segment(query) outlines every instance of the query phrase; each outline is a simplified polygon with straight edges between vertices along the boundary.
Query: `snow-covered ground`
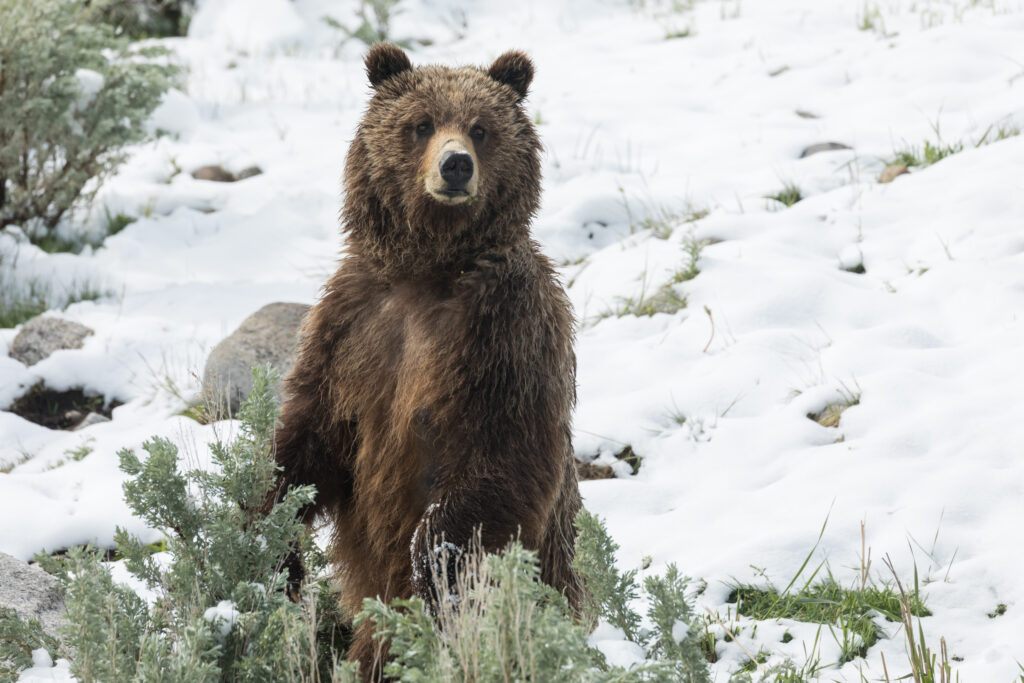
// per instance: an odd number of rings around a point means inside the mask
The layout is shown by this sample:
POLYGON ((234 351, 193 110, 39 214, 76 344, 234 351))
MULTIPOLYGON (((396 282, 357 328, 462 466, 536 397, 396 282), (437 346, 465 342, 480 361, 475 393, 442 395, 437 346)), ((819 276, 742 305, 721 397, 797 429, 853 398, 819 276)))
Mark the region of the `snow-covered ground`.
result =
MULTIPOLYGON (((659 574, 670 561, 708 585, 696 604, 726 615, 730 581, 764 582, 752 565, 783 587, 795 574, 828 520, 817 555, 845 585, 859 576, 862 520, 879 581, 885 554, 905 580, 918 568, 931 616, 921 620, 931 644, 944 636, 963 682, 1016 681, 1024 658, 1024 240, 1024 135, 974 148, 987 130, 1024 128, 1024 0, 707 0, 690 4, 655 0, 527 0, 519 3, 406 0, 392 26, 393 37, 433 41, 410 51, 414 62, 486 64, 507 48, 525 48, 538 66, 528 105, 545 143, 544 205, 533 232, 561 269, 578 316, 579 404, 574 429, 578 457, 606 462, 627 443, 644 459, 638 475, 581 484, 587 507, 602 516, 620 546, 620 565, 659 574), (625 300, 651 297, 688 263, 684 245, 705 239, 697 277, 674 287, 689 305, 673 314, 616 317, 625 300), (886 184, 876 182, 887 156, 925 142, 964 145, 966 150, 886 184), (832 403, 858 398, 834 429, 807 418, 832 403), (700 220, 642 229, 644 218, 707 210, 700 220), (789 209, 769 198, 789 183, 805 197, 789 209), (852 148, 799 158, 804 147, 829 140, 852 148)), ((344 154, 368 94, 358 42, 346 43, 320 19, 325 13, 351 24, 351 4, 321 0, 203 0, 187 39, 167 41, 190 69, 184 93, 173 94, 151 124, 172 133, 140 148, 100 193, 98 206, 141 217, 92 253, 48 255, 0 234, 0 250, 18 250, 18 275, 45 277, 58 288, 89 281, 109 295, 54 314, 95 329, 81 350, 60 352, 29 369, 5 356, 17 330, 0 330, 0 406, 40 379, 58 390, 78 385, 124 402, 110 421, 76 432, 50 431, 0 411, 0 465, 20 463, 0 478, 0 550, 28 560, 36 552, 90 541, 109 546, 116 524, 156 539, 127 513, 115 453, 158 433, 175 439, 201 460, 207 442, 231 424, 201 426, 177 414, 196 393, 207 352, 249 314, 271 301, 312 302, 335 261, 340 240, 336 219, 344 154), (189 171, 206 164, 262 167, 264 174, 232 185, 193 180, 189 171), (83 443, 93 449, 86 458, 53 467, 83 443)), ((862 659, 821 671, 823 680, 879 680, 883 652, 893 678, 909 672, 901 633, 886 623, 889 634, 862 659)), ((817 627, 761 624, 756 633, 742 620, 741 644, 804 660, 817 627), (780 644, 783 627, 797 638, 780 644)), ((719 643, 718 681, 746 659, 735 644, 719 643)), ((821 662, 835 661, 840 646, 825 632, 820 643, 821 662)), ((597 636, 608 655, 627 651, 604 626, 597 636)))

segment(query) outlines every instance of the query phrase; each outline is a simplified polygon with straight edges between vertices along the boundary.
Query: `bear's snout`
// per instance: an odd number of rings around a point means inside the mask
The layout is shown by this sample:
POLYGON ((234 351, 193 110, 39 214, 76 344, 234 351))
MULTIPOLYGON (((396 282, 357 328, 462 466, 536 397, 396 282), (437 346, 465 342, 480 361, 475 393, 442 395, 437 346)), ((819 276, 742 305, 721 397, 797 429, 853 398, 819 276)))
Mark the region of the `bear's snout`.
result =
POLYGON ((476 198, 479 187, 479 164, 469 140, 465 136, 453 131, 439 131, 427 149, 426 156, 425 190, 435 200, 446 205, 454 205, 466 203, 476 198))
POLYGON ((472 178, 474 169, 473 159, 468 153, 449 150, 442 155, 439 166, 441 178, 445 181, 447 190, 464 192, 468 181, 472 178))

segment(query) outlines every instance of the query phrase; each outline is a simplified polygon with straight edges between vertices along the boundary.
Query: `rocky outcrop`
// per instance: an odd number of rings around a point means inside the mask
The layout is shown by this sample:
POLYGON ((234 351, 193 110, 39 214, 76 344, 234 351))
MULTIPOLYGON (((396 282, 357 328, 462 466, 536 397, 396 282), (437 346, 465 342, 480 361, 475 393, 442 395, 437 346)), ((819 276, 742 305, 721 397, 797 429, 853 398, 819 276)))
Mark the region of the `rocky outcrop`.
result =
MULTIPOLYGON (((301 323, 310 306, 296 303, 273 303, 265 306, 245 319, 236 331, 219 343, 212 351, 206 362, 203 379, 203 400, 213 411, 216 418, 235 414, 252 389, 251 374, 253 366, 269 364, 284 377, 290 371, 295 359, 301 323)), ((276 391, 280 400, 280 385, 276 391)))
POLYGON ((23 620, 37 619, 46 633, 59 638, 58 628, 66 623, 66 612, 62 595, 57 580, 40 568, 0 552, 0 607, 13 608, 23 620))
POLYGON ((57 318, 38 316, 25 323, 12 342, 10 349, 10 356, 26 365, 31 366, 50 356, 54 352, 58 350, 81 348, 86 337, 94 333, 92 329, 78 323, 57 318))

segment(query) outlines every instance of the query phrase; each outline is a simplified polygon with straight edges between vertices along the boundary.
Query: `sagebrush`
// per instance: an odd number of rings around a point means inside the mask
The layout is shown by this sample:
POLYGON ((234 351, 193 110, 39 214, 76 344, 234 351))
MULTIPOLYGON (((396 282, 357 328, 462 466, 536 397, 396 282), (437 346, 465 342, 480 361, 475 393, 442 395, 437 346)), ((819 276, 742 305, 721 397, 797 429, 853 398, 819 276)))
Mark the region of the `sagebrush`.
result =
POLYGON ((176 445, 158 437, 144 443, 145 458, 129 450, 120 452, 121 468, 130 478, 123 487, 131 511, 165 535, 162 544, 145 544, 122 530, 116 533, 117 554, 131 574, 149 589, 148 600, 113 579, 100 549, 77 547, 58 557, 36 557, 64 586, 69 621, 61 645, 12 613, 0 614, 0 652, 11 674, 31 664, 31 651, 40 648, 70 659, 72 672, 79 680, 194 681, 354 681, 359 675, 357 666, 344 661, 351 623, 373 622, 381 642, 390 644, 386 673, 402 681, 459 680, 488 681, 707 681, 708 676, 685 593, 687 581, 671 566, 664 578, 648 578, 644 587, 649 604, 645 622, 633 608, 641 593, 633 572, 620 573, 615 566, 615 546, 600 520, 583 512, 579 518, 578 567, 591 586, 590 612, 576 620, 563 595, 540 581, 537 555, 514 543, 498 556, 469 551, 459 560, 458 592, 433 615, 417 598, 388 604, 368 599, 359 615, 340 614, 323 556, 295 515, 298 508, 313 499, 313 487, 294 487, 267 513, 259 505, 273 488, 277 470, 271 449, 278 415, 272 391, 276 376, 267 370, 254 371, 253 391, 241 411, 238 438, 211 444, 212 468, 183 470, 176 445), (628 636, 647 652, 647 660, 630 669, 608 666, 600 652, 587 644, 588 630, 600 618, 634 625, 628 636), (284 559, 297 547, 302 551, 309 578, 300 591, 301 602, 289 600, 284 559))
POLYGON ((168 90, 177 71, 168 61, 168 51, 157 47, 135 47, 107 23, 91 21, 91 12, 85 3, 56 0, 0 0, 0 229, 12 224, 20 225, 33 241, 42 241, 53 234, 59 223, 74 209, 86 206, 105 178, 112 174, 126 156, 125 147, 147 137, 143 124, 168 90))

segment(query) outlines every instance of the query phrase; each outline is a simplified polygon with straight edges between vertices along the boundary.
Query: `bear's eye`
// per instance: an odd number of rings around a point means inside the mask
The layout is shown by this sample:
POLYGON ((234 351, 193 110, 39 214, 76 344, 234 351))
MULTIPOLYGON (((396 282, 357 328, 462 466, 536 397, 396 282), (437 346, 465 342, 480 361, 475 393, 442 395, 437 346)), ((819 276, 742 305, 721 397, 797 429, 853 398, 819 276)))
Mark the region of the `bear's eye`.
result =
POLYGON ((474 140, 480 141, 484 139, 486 132, 482 126, 477 125, 472 128, 470 132, 471 136, 474 140))
POLYGON ((425 121, 420 123, 416 127, 416 131, 418 135, 423 136, 429 135, 433 129, 433 124, 429 121, 425 121))

